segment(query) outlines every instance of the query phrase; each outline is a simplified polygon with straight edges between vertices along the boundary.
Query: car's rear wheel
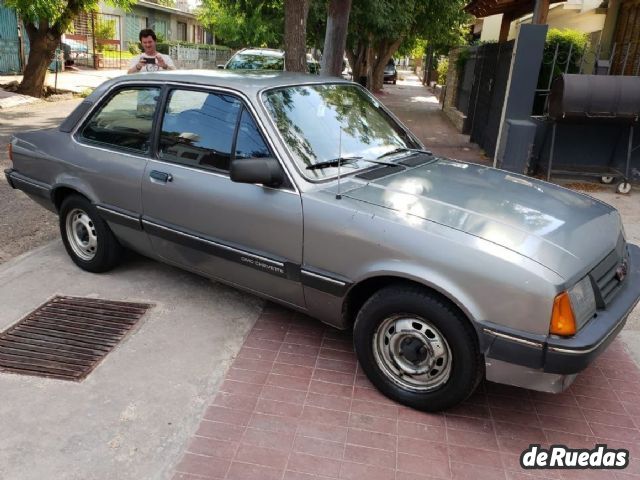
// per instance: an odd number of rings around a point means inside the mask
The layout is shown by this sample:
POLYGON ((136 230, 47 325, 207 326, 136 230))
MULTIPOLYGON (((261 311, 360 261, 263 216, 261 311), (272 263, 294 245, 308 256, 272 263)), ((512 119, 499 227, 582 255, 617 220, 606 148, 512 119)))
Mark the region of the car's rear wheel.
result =
POLYGON ((104 220, 99 216, 97 210, 85 198, 78 195, 71 195, 64 199, 60 207, 59 222, 62 239, 67 252, 73 261, 82 269, 96 273, 105 272, 116 266, 120 258, 122 248, 104 220))
POLYGON ((387 396, 403 404, 425 411, 439 411, 456 405, 472 394, 483 376, 483 360, 473 328, 462 314, 445 300, 421 287, 397 285, 385 288, 374 294, 364 305, 358 314, 354 328, 354 342, 360 365, 371 382, 387 396))

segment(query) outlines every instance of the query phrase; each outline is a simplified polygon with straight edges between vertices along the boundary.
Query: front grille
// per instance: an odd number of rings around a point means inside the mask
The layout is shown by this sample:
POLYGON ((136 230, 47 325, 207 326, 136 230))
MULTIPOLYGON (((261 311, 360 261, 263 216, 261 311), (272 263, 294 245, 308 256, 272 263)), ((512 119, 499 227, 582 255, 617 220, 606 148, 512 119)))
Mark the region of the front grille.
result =
POLYGON ((606 308, 620 290, 624 282, 619 280, 616 274, 617 269, 627 258, 627 254, 626 243, 621 235, 617 246, 608 256, 590 272, 590 277, 593 285, 596 298, 596 304, 599 309, 606 308))

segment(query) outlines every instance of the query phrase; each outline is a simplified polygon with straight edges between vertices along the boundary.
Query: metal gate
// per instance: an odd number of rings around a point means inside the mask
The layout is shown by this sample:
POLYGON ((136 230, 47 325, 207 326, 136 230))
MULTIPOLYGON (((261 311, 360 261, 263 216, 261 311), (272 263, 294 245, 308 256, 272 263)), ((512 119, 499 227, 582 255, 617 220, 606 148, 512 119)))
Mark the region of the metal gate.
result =
POLYGON ((93 14, 82 14, 74 19, 72 33, 67 33, 63 42, 63 48, 65 52, 65 64, 70 65, 97 68, 121 69, 127 64, 122 54, 121 27, 121 17, 117 15, 95 13, 93 14))
POLYGON ((503 108, 507 87, 514 45, 513 41, 509 42, 483 45, 479 47, 475 67, 475 77, 472 89, 467 120, 470 133, 470 140, 484 149, 488 156, 493 157, 496 150, 503 108))
POLYGON ((7 73, 21 72, 22 67, 21 57, 20 50, 21 50, 18 25, 18 19, 16 11, 6 7, 0 0, 0 72, 7 73))

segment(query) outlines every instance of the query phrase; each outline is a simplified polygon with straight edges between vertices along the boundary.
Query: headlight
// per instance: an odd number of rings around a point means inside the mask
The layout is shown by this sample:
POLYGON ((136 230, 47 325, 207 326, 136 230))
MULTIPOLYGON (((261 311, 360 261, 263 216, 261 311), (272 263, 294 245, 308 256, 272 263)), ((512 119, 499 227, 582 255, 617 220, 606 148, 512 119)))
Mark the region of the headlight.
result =
POLYGON ((568 291, 563 292, 555 298, 549 332, 556 335, 569 336, 574 335, 586 322, 592 318, 596 310, 596 302, 590 278, 588 276, 584 278, 568 291))
POLYGON ((591 281, 589 277, 587 276, 577 283, 573 288, 568 291, 572 308, 575 318, 578 330, 589 320, 593 317, 596 311, 596 301, 591 281))

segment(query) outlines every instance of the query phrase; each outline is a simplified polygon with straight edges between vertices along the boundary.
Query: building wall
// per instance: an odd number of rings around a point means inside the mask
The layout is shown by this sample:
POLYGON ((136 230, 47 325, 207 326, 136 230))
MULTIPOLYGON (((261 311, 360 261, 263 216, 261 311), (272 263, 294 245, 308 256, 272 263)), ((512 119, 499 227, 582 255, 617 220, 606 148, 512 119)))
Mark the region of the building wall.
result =
MULTIPOLYGON (((574 0, 566 3, 552 5, 549 12, 548 23, 550 28, 567 29, 577 30, 586 33, 601 32, 605 26, 606 12, 598 8, 602 2, 599 0, 590 0, 578 1, 574 0)), ((481 35, 481 41, 487 42, 492 41, 498 41, 502 19, 502 14, 490 16, 485 18, 481 35)), ((517 26, 524 23, 531 23, 532 15, 528 15, 511 23, 509 36, 509 40, 515 39, 517 32, 517 26)))
POLYGON ((485 17, 484 20, 480 40, 483 42, 498 41, 500 32, 503 15, 501 14, 485 17))
MULTIPOLYGON (((549 12, 548 21, 549 28, 566 29, 570 29, 579 31, 590 34, 602 31, 605 25, 606 11, 598 8, 601 3, 599 0, 584 0, 584 2, 575 2, 552 5, 549 12)), ((509 36, 509 39, 515 39, 517 25, 525 23, 531 23, 533 15, 529 15, 512 23, 509 36)))

